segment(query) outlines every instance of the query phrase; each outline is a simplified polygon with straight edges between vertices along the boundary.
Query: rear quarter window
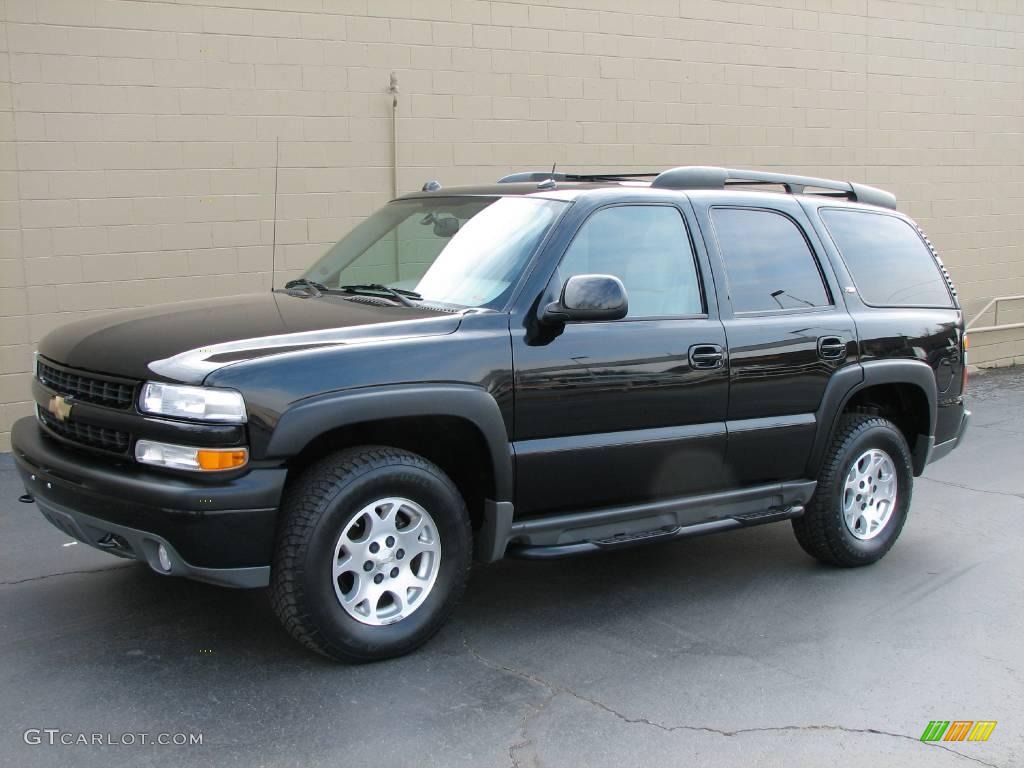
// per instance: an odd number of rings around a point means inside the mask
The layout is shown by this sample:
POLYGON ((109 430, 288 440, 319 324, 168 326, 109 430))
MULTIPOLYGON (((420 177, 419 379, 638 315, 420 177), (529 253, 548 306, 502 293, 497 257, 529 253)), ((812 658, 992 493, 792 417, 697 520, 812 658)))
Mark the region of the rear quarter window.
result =
POLYGON ((820 216, 851 274, 860 295, 865 303, 877 306, 953 307, 952 299, 945 280, 933 256, 917 231, 905 220, 891 215, 851 209, 824 208, 819 210, 820 216))

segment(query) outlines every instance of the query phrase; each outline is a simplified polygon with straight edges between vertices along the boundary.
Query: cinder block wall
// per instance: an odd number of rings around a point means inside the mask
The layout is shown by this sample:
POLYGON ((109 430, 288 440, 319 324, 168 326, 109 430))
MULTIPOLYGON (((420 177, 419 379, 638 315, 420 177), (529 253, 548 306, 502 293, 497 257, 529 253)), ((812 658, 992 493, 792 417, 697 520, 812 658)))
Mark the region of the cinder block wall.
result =
MULTIPOLYGON (((26 413, 33 346, 48 330, 91 313, 181 299, 265 290, 270 286, 275 140, 280 137, 279 279, 295 274, 392 192, 392 97, 387 92, 391 71, 398 75, 398 191, 412 190, 431 177, 452 184, 489 180, 521 168, 659 169, 676 164, 755 166, 863 181, 891 189, 930 234, 958 283, 969 316, 994 295, 1024 293, 1024 2, 1020 0, 764 0, 549 0, 530 3, 465 0, 222 0, 175 2, 132 0, 0 0, 0 449, 7 449, 12 420, 26 413)), ((974 337, 973 362, 1024 360, 1024 331, 974 337)), ((999 319, 1024 320, 1020 304, 999 319)))

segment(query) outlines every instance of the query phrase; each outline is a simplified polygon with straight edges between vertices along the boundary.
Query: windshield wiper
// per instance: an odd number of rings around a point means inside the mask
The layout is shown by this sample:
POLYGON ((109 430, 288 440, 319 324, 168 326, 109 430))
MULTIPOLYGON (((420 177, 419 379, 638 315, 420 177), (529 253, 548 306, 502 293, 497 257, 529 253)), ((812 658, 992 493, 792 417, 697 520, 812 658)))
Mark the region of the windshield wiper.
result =
POLYGON ((422 296, 413 291, 392 288, 383 284, 375 283, 371 284, 359 284, 343 285, 339 286, 339 290, 351 293, 378 293, 382 292, 390 295, 402 304, 411 307, 416 306, 409 299, 422 300, 422 296))
POLYGON ((314 296, 318 296, 330 290, 323 284, 303 278, 296 278, 285 283, 284 289, 304 287, 311 289, 310 291, 314 296))

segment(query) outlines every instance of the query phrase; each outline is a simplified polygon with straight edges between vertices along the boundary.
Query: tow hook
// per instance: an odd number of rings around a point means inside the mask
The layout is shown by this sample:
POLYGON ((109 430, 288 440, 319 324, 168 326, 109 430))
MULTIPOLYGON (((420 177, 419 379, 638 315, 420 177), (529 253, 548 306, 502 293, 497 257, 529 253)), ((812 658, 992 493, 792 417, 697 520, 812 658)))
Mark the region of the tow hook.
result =
POLYGON ((35 502, 34 498, 31 494, 27 492, 18 497, 18 501, 22 503, 30 504, 35 502))

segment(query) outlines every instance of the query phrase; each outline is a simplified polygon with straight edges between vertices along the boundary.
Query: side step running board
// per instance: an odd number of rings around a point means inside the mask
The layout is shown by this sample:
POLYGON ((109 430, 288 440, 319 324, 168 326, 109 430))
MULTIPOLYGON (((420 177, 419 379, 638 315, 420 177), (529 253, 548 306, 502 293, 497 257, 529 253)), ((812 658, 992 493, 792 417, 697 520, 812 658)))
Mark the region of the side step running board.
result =
POLYGON ((805 508, 801 505, 794 505, 788 508, 774 507, 763 511, 743 514, 733 516, 733 518, 745 526, 749 526, 756 525, 784 520, 802 516, 805 508))
POLYGON ((802 504, 784 508, 777 507, 762 511, 687 526, 665 527, 652 530, 618 535, 606 538, 557 545, 509 545, 506 556, 524 559, 553 559, 608 550, 627 548, 643 544, 687 538, 798 517, 805 513, 802 504))

